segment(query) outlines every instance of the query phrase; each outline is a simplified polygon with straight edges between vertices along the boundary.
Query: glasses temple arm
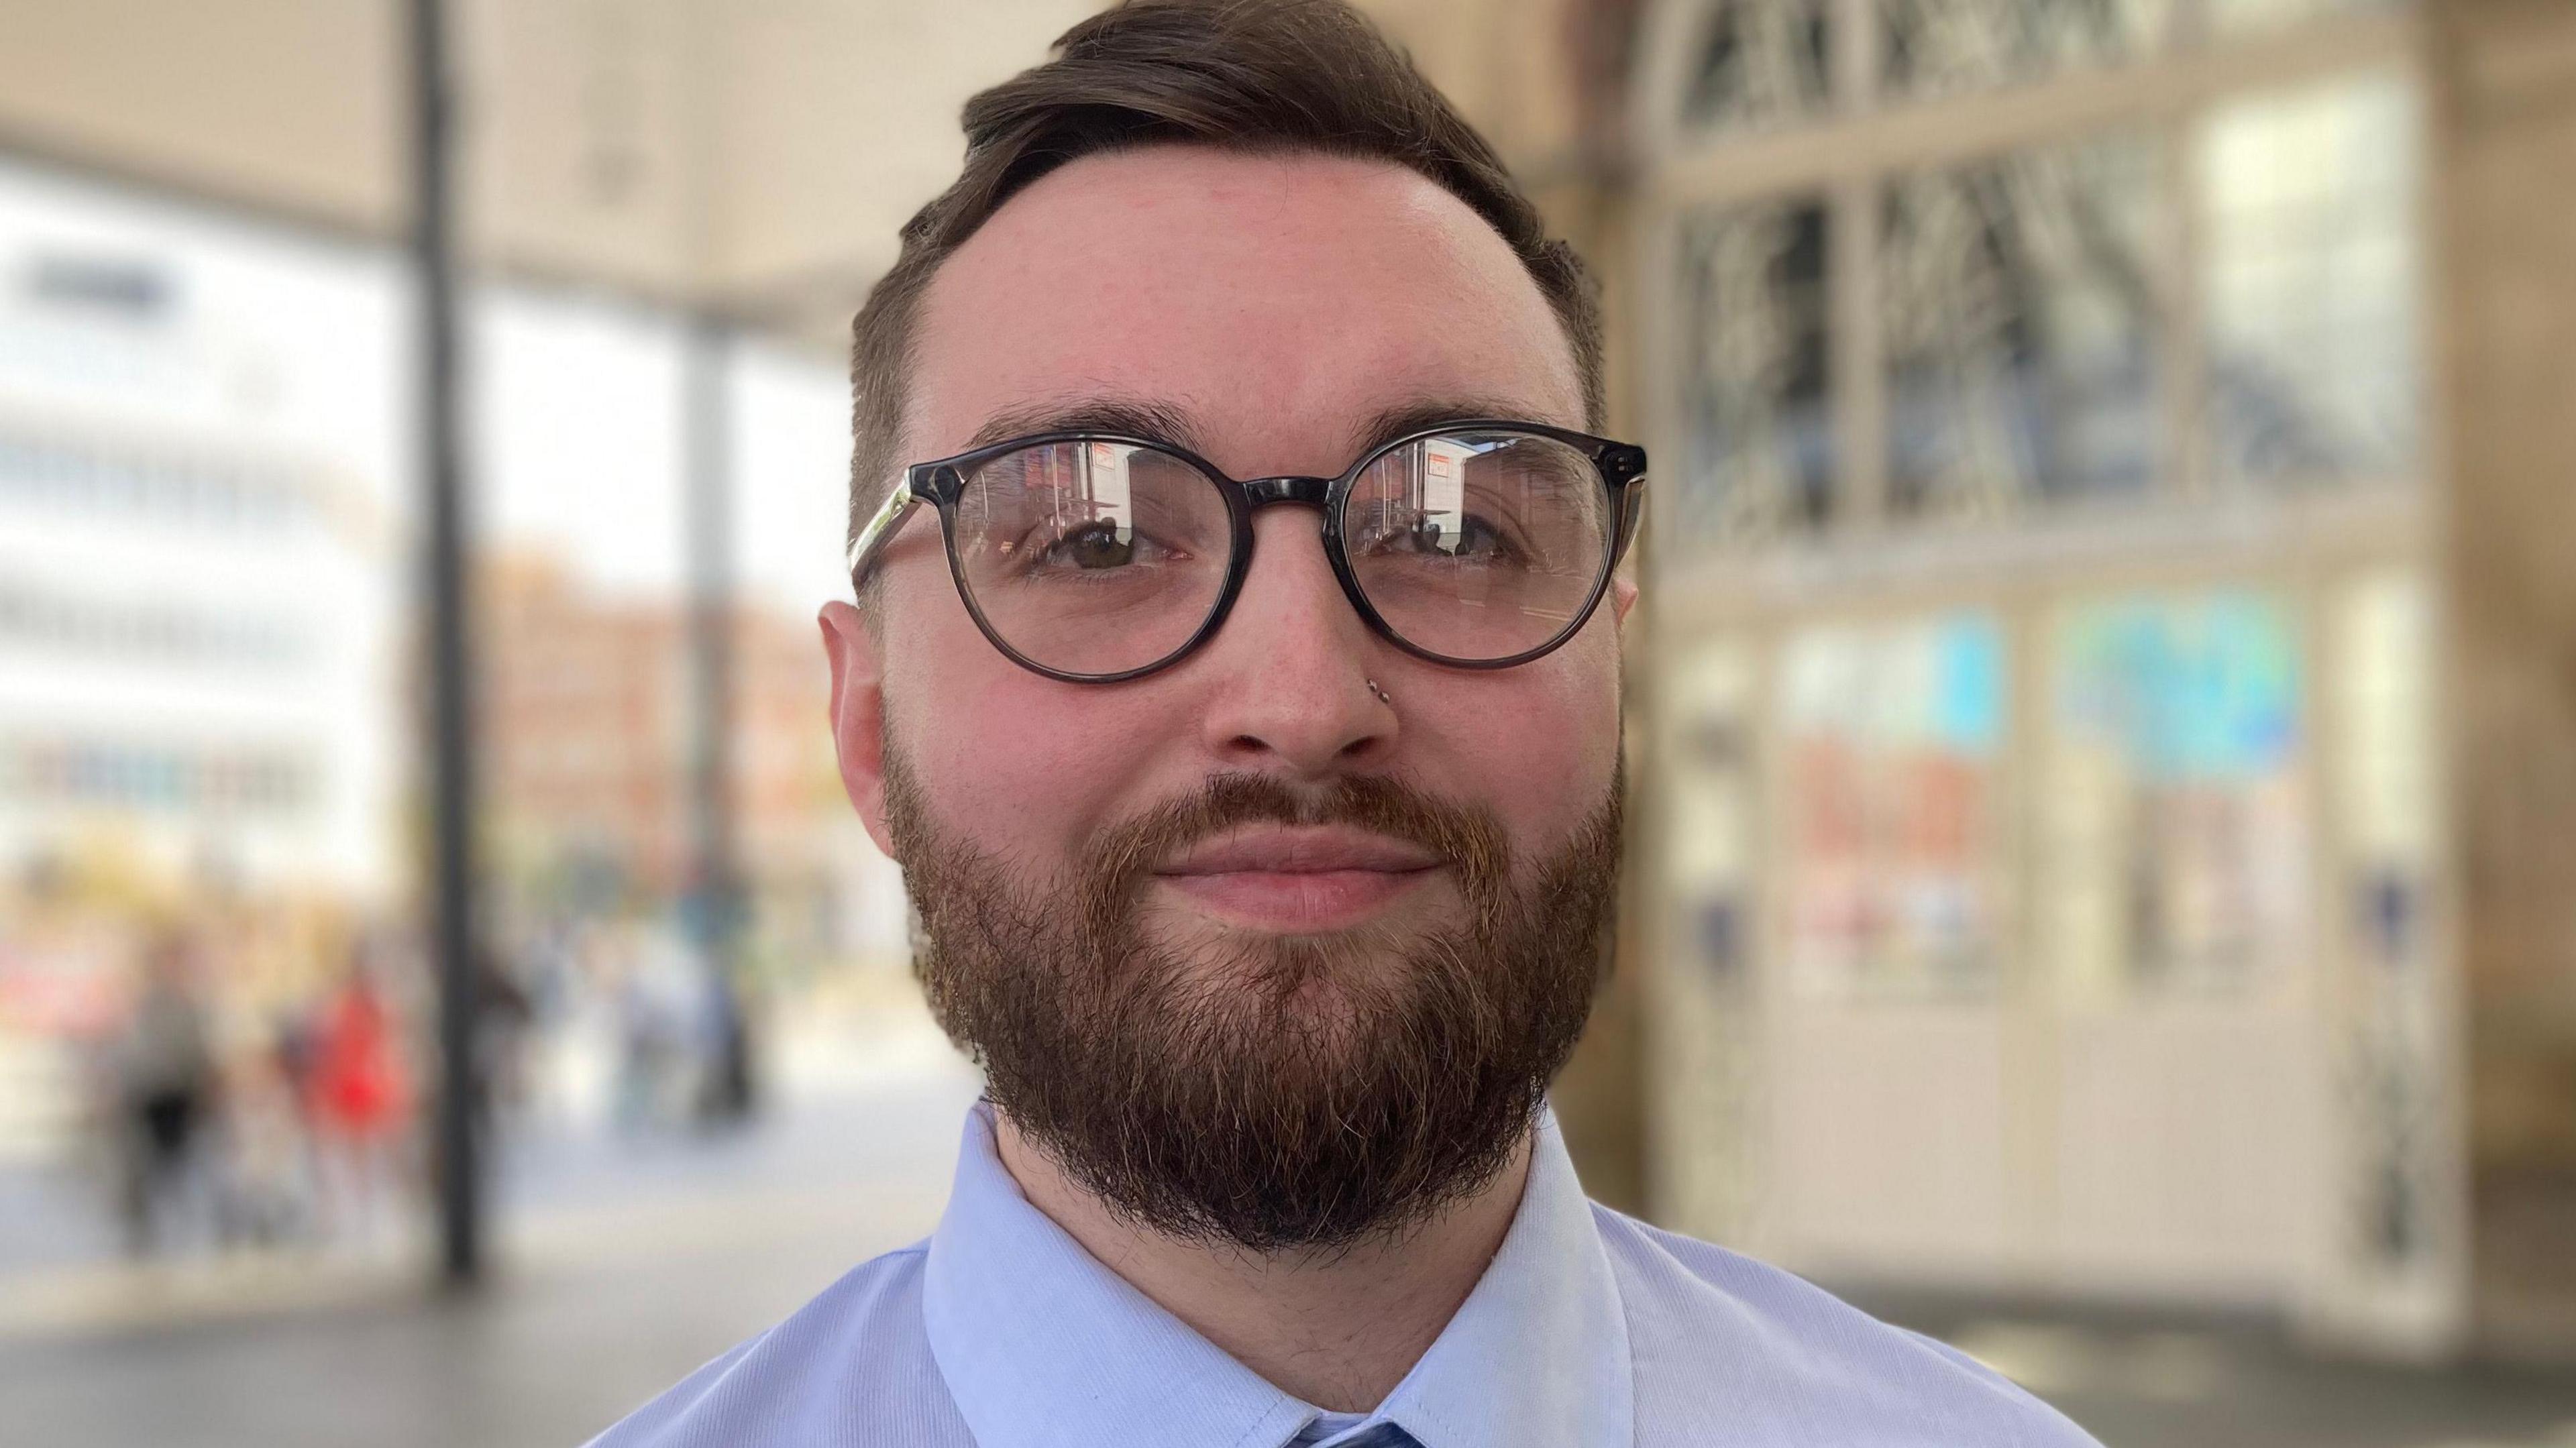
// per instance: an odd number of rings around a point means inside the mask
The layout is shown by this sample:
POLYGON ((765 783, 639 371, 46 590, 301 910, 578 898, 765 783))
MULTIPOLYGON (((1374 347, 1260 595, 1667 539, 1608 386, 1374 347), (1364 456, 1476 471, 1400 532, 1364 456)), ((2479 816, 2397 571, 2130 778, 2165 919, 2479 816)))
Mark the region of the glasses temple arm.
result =
POLYGON ((918 500, 905 483, 899 481, 884 503, 861 529, 851 544, 846 556, 854 589, 863 586, 865 574, 888 543, 918 500))
POLYGON ((1620 517, 1611 562, 1615 567, 1628 553, 1639 531, 1643 516, 1647 491, 1644 478, 1640 477, 1621 485, 1619 492, 1620 517))

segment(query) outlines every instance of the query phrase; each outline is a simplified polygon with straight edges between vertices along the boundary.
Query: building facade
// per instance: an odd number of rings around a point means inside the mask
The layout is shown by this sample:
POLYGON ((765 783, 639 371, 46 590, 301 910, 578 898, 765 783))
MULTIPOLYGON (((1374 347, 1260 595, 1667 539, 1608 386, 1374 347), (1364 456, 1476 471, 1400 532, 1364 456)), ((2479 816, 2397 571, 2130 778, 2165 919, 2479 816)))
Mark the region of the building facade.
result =
MULTIPOLYGON (((524 555, 496 559, 483 570, 477 596, 485 627, 479 682, 492 865, 508 924, 516 927, 670 909, 697 888, 698 849, 691 813, 689 761, 697 708, 684 604, 675 600, 625 598, 584 587, 555 563, 524 555)), ((843 794, 825 715, 829 673, 808 627, 747 602, 732 609, 732 833, 757 954, 808 971, 889 956, 885 891, 852 881, 852 860, 872 858, 843 794)))
POLYGON ((397 747, 384 658, 397 598, 387 456, 374 443, 371 386, 391 384, 391 338, 371 347, 366 325, 386 317, 396 294, 392 269, 341 248, 277 243, 14 171, 0 172, 0 1164, 59 1154, 83 1122, 81 1043, 110 1028, 149 936, 179 921, 228 972, 226 1004, 243 1006, 309 983, 346 915, 382 905, 398 890, 397 747))
POLYGON ((1649 1198, 1661 1217, 1837 1281, 2265 1312, 2315 1340, 2399 1354, 2566 1351, 2576 1080, 2563 888, 2541 883, 2568 818, 2534 813, 2566 756, 2551 577, 2529 542, 2566 523, 2564 408, 2533 391, 2569 314, 2564 180, 2576 12, 2548 4, 2253 0, 1674 0, 1643 11, 1631 77, 1626 220, 1637 407, 1658 465, 1645 695, 1658 781, 1640 837, 1649 1198))

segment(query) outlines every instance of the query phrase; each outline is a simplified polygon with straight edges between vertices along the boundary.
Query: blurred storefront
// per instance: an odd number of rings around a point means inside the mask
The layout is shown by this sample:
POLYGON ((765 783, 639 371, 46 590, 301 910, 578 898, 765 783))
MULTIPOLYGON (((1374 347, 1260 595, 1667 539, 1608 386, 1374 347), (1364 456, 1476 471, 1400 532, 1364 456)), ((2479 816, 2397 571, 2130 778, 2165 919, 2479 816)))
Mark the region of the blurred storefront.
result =
MULTIPOLYGON (((2441 362, 2473 367, 2481 341, 2444 309, 2489 274, 2441 207, 2443 179, 2489 141, 2459 119, 2487 86, 2519 85, 2522 144, 2566 147, 2576 8, 2295 0, 1668 0, 1643 15, 1631 107, 1637 402, 1658 463, 1649 713, 1657 769, 1644 826, 1650 1198, 1660 1217, 1837 1281, 2271 1313, 2313 1337, 2404 1353, 2562 1345, 2547 1310, 2501 1313, 2498 1290, 2545 1302, 2576 1218, 2528 1209, 2518 1245, 2491 1236, 2490 1054, 2481 888, 2463 873, 2465 840, 2489 824, 2465 789, 2515 762, 2461 758, 2462 560, 2450 541, 2497 507, 2455 456, 2441 362), (2498 78, 2511 51, 2563 58, 2498 78)), ((2568 1040, 2520 1012, 2525 1157, 2576 1122, 2568 1040)), ((2563 341, 2576 293, 2526 266, 2521 284, 2563 341)), ((2565 965, 2524 960, 2525 998, 2566 997, 2565 965)), ((2568 521, 2519 479, 2526 527, 2568 521)), ((2564 193, 2545 204, 2567 261, 2564 193)))
MULTIPOLYGON (((208 1057, 192 1094, 210 1118, 188 1143, 192 1219, 162 1250, 326 1240, 298 1116, 321 1092, 301 1077, 343 983, 363 972, 384 987, 404 1118, 434 1082, 417 915, 419 648, 402 379, 411 332, 401 254, 51 166, 0 158, 0 1204, 0 1274, 72 1268, 113 1252, 105 1222, 129 1165, 124 1058, 152 960, 173 957, 208 1057), (234 1228, 244 1101, 277 1107, 300 1209, 292 1232, 234 1228)), ((520 1117, 550 1131, 636 1117, 614 1088, 624 1057, 653 1032, 696 1039, 707 993, 687 918, 696 862, 688 793, 697 701, 683 588, 681 323, 670 310, 563 288, 501 283, 473 290, 482 532, 495 554, 480 578, 489 992, 534 1031, 495 1087, 520 1117)), ((745 339, 720 372, 742 582, 731 603, 732 802, 742 936, 734 963, 748 1007, 825 1035, 898 993, 905 919, 899 880, 846 807, 821 716, 827 682, 809 611, 842 583, 835 526, 846 484, 846 389, 836 362, 745 339)), ((407 1118, 393 1121, 405 1194, 421 1183, 407 1118)))
POLYGON ((327 245, 249 245, 167 207, 103 199, 23 170, 0 173, 0 773, 0 1166, 55 1158, 79 1138, 96 1050, 125 1008, 149 940, 184 927, 199 965, 224 977, 216 1029, 227 1042, 332 976, 360 916, 386 907, 397 887, 398 728, 383 658, 398 606, 390 396, 397 369, 392 266, 327 245))

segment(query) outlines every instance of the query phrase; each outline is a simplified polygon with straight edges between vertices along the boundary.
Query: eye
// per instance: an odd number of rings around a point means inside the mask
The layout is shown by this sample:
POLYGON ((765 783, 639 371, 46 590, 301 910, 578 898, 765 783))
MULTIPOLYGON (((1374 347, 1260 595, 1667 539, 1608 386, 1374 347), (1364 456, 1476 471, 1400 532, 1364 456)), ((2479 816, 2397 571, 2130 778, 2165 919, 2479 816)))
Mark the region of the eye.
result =
POLYGON ((1416 551, 1460 558, 1498 559, 1509 555, 1513 550, 1503 532, 1479 514, 1454 514, 1446 527, 1439 518, 1426 514, 1416 520, 1411 531, 1411 543, 1416 551))
POLYGON ((1375 510, 1358 538, 1353 540, 1357 551, 1379 555, 1408 555, 1505 565, 1522 560, 1524 553, 1506 530, 1482 514, 1467 512, 1436 513, 1389 507, 1375 510))
POLYGON ((1084 570, 1095 570, 1122 567, 1134 562, 1141 548, 1150 554, 1154 545, 1131 530, 1122 530, 1109 520, 1099 520, 1076 528, 1043 550, 1041 561, 1047 564, 1084 570))
POLYGON ((1016 550, 1025 574, 1095 574, 1166 565, 1186 560, 1191 554, 1143 530, 1121 526, 1117 521, 1103 518, 1075 524, 1051 537, 1034 536, 1016 550))

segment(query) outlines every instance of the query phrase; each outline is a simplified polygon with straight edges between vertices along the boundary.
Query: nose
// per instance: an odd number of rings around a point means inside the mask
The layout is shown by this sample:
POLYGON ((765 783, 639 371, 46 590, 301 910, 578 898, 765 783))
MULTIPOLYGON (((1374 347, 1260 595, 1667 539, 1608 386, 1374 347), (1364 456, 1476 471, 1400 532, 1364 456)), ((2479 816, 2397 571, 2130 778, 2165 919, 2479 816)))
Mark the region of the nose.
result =
POLYGON ((1371 670, 1392 661, 1392 652, 1367 627, 1343 592, 1322 547, 1320 515, 1306 507, 1273 507, 1256 514, 1253 560, 1241 593, 1200 663, 1215 686, 1202 724, 1206 746, 1230 768, 1279 772, 1306 779, 1322 779, 1391 754, 1399 727, 1393 710, 1371 686, 1371 670))

